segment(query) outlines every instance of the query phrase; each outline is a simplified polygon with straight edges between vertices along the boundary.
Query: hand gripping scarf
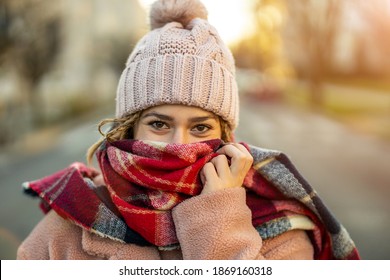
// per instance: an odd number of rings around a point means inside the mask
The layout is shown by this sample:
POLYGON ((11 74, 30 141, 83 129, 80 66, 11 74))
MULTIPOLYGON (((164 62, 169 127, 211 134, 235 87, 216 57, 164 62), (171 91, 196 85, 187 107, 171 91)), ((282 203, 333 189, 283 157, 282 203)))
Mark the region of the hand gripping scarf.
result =
MULTIPOLYGON (((51 208, 64 218, 69 220, 89 231, 122 242, 157 246, 163 249, 177 248, 179 246, 172 217, 171 210, 183 201, 199 194, 202 189, 199 173, 205 163, 219 154, 215 153, 223 144, 221 140, 212 140, 190 144, 171 144, 134 140, 123 140, 110 143, 106 141, 96 153, 106 187, 95 186, 93 179, 101 173, 96 170, 88 167, 81 163, 75 163, 66 168, 40 180, 24 183, 25 191, 33 195, 39 195, 42 199, 41 208, 46 214, 51 208), (103 189, 103 193, 96 190, 103 189)), ((345 229, 332 215, 312 188, 298 172, 286 156, 278 151, 264 149, 244 144, 253 156, 254 162, 244 181, 247 204, 252 212, 252 224, 263 239, 271 238, 293 229, 307 230, 315 251, 315 259, 360 259, 358 251, 345 229)))

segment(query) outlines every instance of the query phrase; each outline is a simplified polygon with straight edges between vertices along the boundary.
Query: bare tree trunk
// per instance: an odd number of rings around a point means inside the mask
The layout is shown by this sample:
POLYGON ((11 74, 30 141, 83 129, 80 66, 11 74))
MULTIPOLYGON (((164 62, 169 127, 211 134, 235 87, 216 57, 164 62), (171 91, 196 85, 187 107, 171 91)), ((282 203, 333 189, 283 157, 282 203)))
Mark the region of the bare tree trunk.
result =
POLYGON ((287 32, 290 36, 287 42, 287 47, 291 52, 289 55, 299 57, 296 67, 300 69, 309 84, 310 103, 315 110, 323 107, 324 101, 323 82, 327 74, 332 69, 332 59, 334 55, 334 47, 336 38, 340 28, 340 19, 342 1, 329 0, 325 1, 310 0, 304 1, 286 1, 289 12, 289 16, 287 24, 287 32))

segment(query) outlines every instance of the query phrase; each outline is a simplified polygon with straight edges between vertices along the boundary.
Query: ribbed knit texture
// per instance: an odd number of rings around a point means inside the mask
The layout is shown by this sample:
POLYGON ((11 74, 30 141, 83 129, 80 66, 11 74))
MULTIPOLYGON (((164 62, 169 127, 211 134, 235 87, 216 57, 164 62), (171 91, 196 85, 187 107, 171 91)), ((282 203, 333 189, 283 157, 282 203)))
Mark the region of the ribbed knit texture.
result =
POLYGON ((229 123, 233 130, 238 124, 238 92, 235 77, 235 69, 233 56, 221 39, 214 27, 209 24, 207 20, 195 17, 186 27, 178 22, 171 22, 151 31, 140 40, 127 60, 126 67, 121 76, 117 90, 116 117, 122 117, 153 106, 165 104, 182 104, 192 106, 196 106, 220 116, 229 123))

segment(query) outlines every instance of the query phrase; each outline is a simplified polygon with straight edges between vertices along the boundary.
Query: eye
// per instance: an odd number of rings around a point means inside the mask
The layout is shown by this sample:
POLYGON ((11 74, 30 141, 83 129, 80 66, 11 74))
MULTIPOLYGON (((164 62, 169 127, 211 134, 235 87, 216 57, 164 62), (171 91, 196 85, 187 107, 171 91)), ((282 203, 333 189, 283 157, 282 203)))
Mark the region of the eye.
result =
POLYGON ((199 133, 203 133, 208 131, 209 129, 210 131, 210 126, 202 124, 194 126, 192 130, 199 133))
POLYGON ((167 124, 165 122, 159 121, 152 121, 147 124, 149 125, 155 129, 160 130, 160 129, 164 129, 168 128, 167 124))

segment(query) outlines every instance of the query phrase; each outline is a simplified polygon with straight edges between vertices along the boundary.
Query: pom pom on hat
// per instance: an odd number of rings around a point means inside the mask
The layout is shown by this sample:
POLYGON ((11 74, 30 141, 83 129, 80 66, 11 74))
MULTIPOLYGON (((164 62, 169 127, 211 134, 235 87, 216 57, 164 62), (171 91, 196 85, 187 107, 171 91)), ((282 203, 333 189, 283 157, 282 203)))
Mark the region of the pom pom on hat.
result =
POLYGON ((227 121, 231 129, 235 129, 238 123, 239 105, 238 89, 235 77, 234 59, 230 51, 221 39, 214 27, 207 20, 207 10, 200 0, 157 0, 151 7, 149 16, 152 30, 146 34, 135 46, 126 63, 126 67, 122 73, 117 89, 116 110, 116 117, 121 118, 151 107, 166 104, 178 104, 197 107, 213 113, 227 121))
POLYGON ((166 24, 170 22, 177 22, 181 23, 185 28, 192 19, 197 18, 207 19, 207 10, 203 4, 198 0, 158 0, 151 5, 150 16, 150 25, 152 30, 158 28, 162 27, 166 24))

